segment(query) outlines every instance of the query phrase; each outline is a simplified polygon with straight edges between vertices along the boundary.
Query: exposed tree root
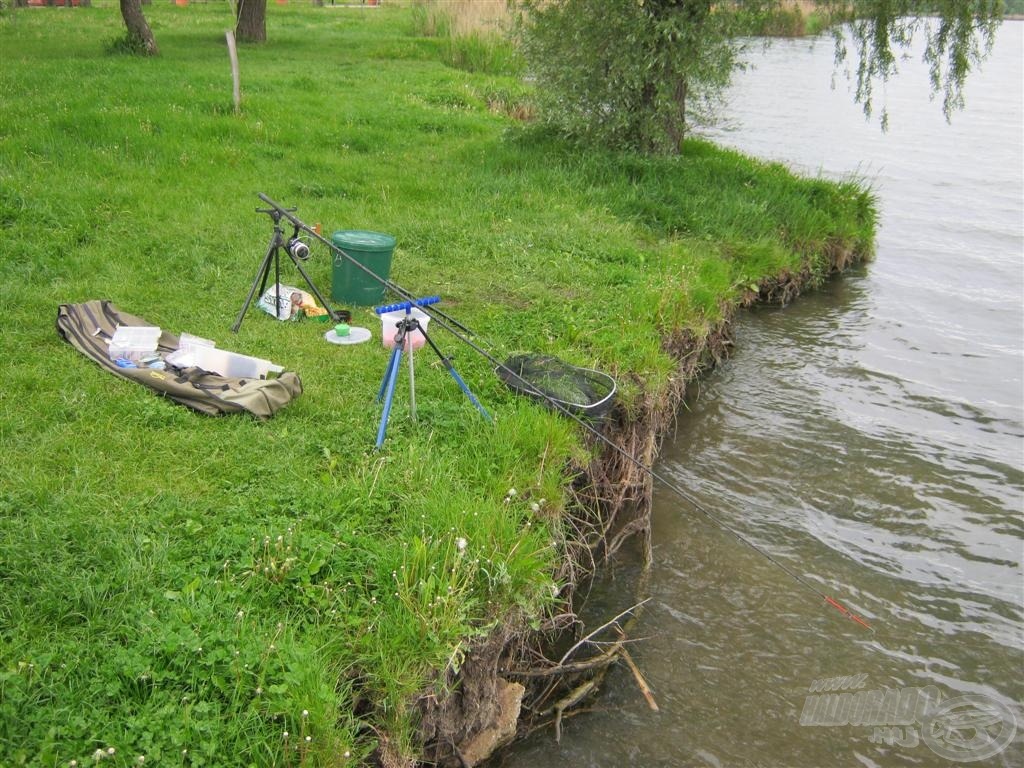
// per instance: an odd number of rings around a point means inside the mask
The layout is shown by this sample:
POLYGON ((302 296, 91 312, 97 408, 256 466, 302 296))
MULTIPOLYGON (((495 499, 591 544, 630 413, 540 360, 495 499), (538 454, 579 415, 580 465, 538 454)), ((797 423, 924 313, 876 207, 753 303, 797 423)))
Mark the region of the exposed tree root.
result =
MULTIPOLYGON (((563 516, 564 556, 557 579, 568 587, 563 596, 572 603, 599 568, 638 535, 645 564, 637 586, 637 604, 588 633, 576 614, 569 610, 545 619, 539 631, 527 629, 525 617, 509 617, 485 639, 472 644, 458 673, 443 671, 436 686, 420 698, 422 760, 435 765, 467 768, 482 759, 464 752, 465 745, 479 742, 480 734, 495 728, 495 720, 507 715, 498 704, 499 693, 509 685, 506 678, 518 679, 525 687, 518 736, 525 736, 541 725, 554 725, 556 738, 560 738, 563 719, 588 710, 581 707, 598 691, 610 667, 620 660, 627 666, 651 709, 658 710, 651 690, 626 648, 631 627, 638 619, 643 603, 651 557, 650 515, 653 478, 619 452, 603 446, 588 466, 578 468, 577 479, 570 491, 575 503, 563 516), (578 639, 557 663, 548 658, 544 650, 571 631, 578 639), (597 649, 589 657, 575 658, 584 648, 597 649), (600 640, 601 635, 614 629, 616 639, 600 640)), ((663 348, 678 362, 677 372, 661 391, 650 393, 629 409, 618 406, 602 426, 604 436, 647 467, 654 465, 664 436, 670 432, 688 387, 703 373, 728 357, 733 346, 732 311, 726 308, 720 323, 701 336, 686 328, 666 330, 663 348)), ((786 304, 830 274, 842 271, 866 255, 837 242, 824 249, 828 265, 823 274, 808 267, 767 279, 741 299, 741 307, 759 303, 786 304)), ((388 768, 407 764, 380 760, 388 768)))
POLYGON ((660 710, 649 686, 626 648, 622 647, 619 652, 622 658, 626 663, 633 675, 641 692, 644 696, 651 711, 658 712, 660 710))

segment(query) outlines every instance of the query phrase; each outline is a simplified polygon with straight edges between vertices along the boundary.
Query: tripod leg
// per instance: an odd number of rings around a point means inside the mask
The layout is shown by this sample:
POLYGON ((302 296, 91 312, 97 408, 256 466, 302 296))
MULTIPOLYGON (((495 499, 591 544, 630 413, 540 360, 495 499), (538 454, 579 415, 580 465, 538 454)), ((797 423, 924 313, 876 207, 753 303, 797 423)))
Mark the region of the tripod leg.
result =
POLYGON ((450 359, 442 354, 440 350, 423 328, 420 326, 420 331, 430 346, 444 365, 447 370, 470 401, 477 409, 489 422, 493 421, 490 415, 473 394, 457 372, 452 364, 450 359))
POLYGON ((377 449, 381 448, 384 441, 391 408, 400 365, 401 351, 401 346, 395 348, 394 358, 395 360, 394 364, 391 368, 391 374, 388 381, 386 397, 385 396, 384 408, 378 430, 376 445, 377 449))
POLYGON ((470 401, 485 418, 489 422, 493 422, 492 418, 471 391, 454 368, 450 361, 446 358, 441 359, 450 374, 470 401))
POLYGON ((414 361, 414 354, 410 338, 410 348, 408 356, 409 366, 410 396, 410 413, 412 422, 416 422, 415 384, 414 361))
POLYGON ((271 260, 276 256, 277 242, 276 234, 271 242, 269 247, 241 310, 238 315, 235 322, 231 328, 231 331, 237 333, 239 329, 245 314, 250 306, 258 287, 261 293, 263 291, 269 274, 271 260))
MULTIPOLYGON (((263 271, 258 291, 258 295, 262 296, 266 288, 266 285, 269 279, 271 265, 269 261, 265 265, 263 271)), ((275 264, 278 262, 278 256, 277 247, 275 244, 272 248, 273 255, 272 258, 275 264)))
POLYGON ((282 310, 280 270, 279 248, 275 249, 274 258, 275 282, 275 316, 278 320, 282 319, 281 314, 282 310))
POLYGON ((339 318, 319 291, 311 279, 305 271, 295 256, 294 257, 289 251, 289 255, 301 275, 305 280, 308 286, 315 297, 326 310, 332 322, 339 323, 339 318))
POLYGON ((392 374, 392 370, 395 365, 395 361, 398 349, 394 348, 389 359, 387 366, 376 400, 379 402, 383 401, 387 386, 392 374))

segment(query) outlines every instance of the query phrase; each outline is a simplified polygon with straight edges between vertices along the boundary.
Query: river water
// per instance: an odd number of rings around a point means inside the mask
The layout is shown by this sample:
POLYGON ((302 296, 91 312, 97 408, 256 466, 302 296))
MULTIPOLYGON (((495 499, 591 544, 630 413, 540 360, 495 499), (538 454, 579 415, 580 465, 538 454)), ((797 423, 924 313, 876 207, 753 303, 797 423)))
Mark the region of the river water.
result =
MULTIPOLYGON (((977 765, 1024 766, 1024 568, 1024 311, 1024 75, 1024 22, 1006 22, 998 33, 994 53, 966 85, 967 108, 947 125, 938 103, 927 100, 927 70, 915 60, 901 63, 902 76, 885 87, 889 132, 864 119, 840 75, 833 91, 831 41, 783 41, 751 57, 757 68, 743 74, 730 92, 726 123, 712 138, 758 156, 783 161, 802 173, 867 179, 877 193, 882 216, 875 261, 782 309, 760 309, 740 319, 735 356, 701 383, 658 467, 692 493, 710 510, 826 594, 832 595, 872 623, 866 631, 662 488, 656 492, 653 520, 655 565, 633 655, 661 710, 651 712, 627 669, 615 668, 594 711, 565 721, 560 745, 549 729, 518 745, 500 761, 507 767, 588 766, 951 766, 977 758, 977 765), (895 691, 889 701, 932 702, 930 710, 902 720, 883 707, 879 725, 843 724, 846 718, 808 715, 820 703, 816 680, 854 675, 847 691, 895 691)), ((595 592, 587 611, 605 620, 630 602, 636 566, 626 562, 595 592)))

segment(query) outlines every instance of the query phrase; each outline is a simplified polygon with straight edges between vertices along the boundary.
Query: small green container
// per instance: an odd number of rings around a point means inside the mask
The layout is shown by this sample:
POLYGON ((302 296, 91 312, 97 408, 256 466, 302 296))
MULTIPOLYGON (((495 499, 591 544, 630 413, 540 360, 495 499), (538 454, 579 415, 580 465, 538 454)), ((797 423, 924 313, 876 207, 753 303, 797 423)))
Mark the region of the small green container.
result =
MULTIPOLYGON (((331 239, 333 244, 357 262, 370 270, 382 280, 388 280, 393 253, 396 243, 395 238, 388 234, 357 230, 335 231, 331 239)), ((332 300, 353 305, 367 306, 380 303, 384 295, 384 285, 340 254, 334 252, 332 278, 332 300)))

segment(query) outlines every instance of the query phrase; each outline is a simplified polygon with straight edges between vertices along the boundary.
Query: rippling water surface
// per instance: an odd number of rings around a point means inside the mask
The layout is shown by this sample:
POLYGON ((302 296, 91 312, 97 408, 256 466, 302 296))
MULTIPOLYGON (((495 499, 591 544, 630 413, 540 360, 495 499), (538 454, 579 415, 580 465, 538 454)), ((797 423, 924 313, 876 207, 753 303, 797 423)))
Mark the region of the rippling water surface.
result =
MULTIPOLYGON (((800 717, 815 679, 861 674, 862 691, 934 686, 945 699, 971 693, 971 713, 999 713, 1003 721, 986 726, 991 739, 1017 732, 1009 746, 975 764, 1024 766, 1024 623, 1024 414, 1024 113, 1024 21, 1002 26, 993 55, 967 85, 967 109, 947 125, 936 102, 927 101, 927 71, 914 60, 900 64, 904 74, 885 89, 891 128, 885 135, 854 106, 841 77, 833 91, 831 42, 783 41, 758 56, 730 93, 729 124, 712 137, 761 157, 780 160, 805 173, 866 178, 877 192, 882 216, 875 262, 782 310, 762 309, 741 320, 735 357, 704 381, 658 466, 718 515, 820 589, 845 601, 873 624, 871 633, 842 617, 778 569, 661 489, 655 494, 655 570, 634 656, 653 689, 661 712, 650 712, 627 670, 614 670, 596 711, 565 722, 561 745, 547 731, 518 746, 502 761, 505 766, 951 766, 985 750, 975 731, 943 731, 926 744, 922 723, 882 732, 868 726, 801 726, 800 717)), ((628 564, 589 606, 607 619, 629 602, 628 564)))

